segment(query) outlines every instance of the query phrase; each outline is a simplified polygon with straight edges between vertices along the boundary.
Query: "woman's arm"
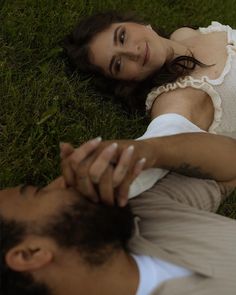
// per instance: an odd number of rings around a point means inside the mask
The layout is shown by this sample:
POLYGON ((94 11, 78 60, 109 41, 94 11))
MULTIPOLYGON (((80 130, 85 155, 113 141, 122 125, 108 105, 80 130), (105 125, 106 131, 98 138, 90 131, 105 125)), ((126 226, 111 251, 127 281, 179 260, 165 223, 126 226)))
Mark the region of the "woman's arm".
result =
MULTIPOLYGON (((218 181, 230 181, 236 178, 236 140, 232 138, 219 135, 215 135, 207 133, 186 133, 166 137, 146 139, 146 144, 149 145, 149 149, 157 150, 155 162, 151 165, 154 167, 158 167, 178 172, 190 176, 202 178, 212 178, 218 181)), ((150 154, 154 154, 153 150, 150 154)))
POLYGON ((138 141, 130 140, 126 140, 108 141, 100 143, 92 152, 89 144, 85 144, 79 148, 71 155, 63 160, 63 168, 65 179, 69 179, 71 175, 76 175, 80 177, 72 177, 81 193, 90 198, 90 192, 95 191, 93 187, 93 179, 96 178, 96 191, 99 191, 100 197, 103 201, 113 205, 115 198, 121 200, 121 204, 126 204, 129 187, 136 176, 134 172, 137 162, 144 158, 146 159, 144 166, 145 169, 157 167, 172 170, 187 175, 203 178, 211 178, 220 181, 231 181, 236 178, 236 140, 231 138, 218 135, 214 135, 206 133, 188 133, 142 140, 138 141), (122 176, 118 187, 114 188, 114 182, 113 175, 117 175, 117 169, 122 176), (122 156, 130 145, 134 145, 134 149, 132 153, 121 162, 122 156), (108 148, 115 141, 118 145, 117 149, 112 152, 108 148), (110 165, 111 161, 118 163, 116 167, 110 165), (105 170, 100 168, 105 166, 105 170), (86 154, 86 159, 83 158, 86 154))

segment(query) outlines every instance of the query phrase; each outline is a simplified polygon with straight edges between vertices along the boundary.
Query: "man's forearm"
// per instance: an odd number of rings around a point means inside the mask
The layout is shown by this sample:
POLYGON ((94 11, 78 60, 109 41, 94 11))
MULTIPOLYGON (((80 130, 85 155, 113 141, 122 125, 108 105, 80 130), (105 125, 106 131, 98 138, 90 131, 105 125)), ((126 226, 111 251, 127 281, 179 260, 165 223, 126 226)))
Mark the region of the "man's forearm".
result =
POLYGON ((189 133, 187 134, 181 134, 157 138, 147 139, 146 141, 150 144, 150 148, 155 149, 156 153, 156 160, 153 166, 170 170, 190 176, 202 178, 212 178, 219 181, 228 181, 236 178, 236 140, 231 138, 218 135, 214 135, 207 133, 189 133))

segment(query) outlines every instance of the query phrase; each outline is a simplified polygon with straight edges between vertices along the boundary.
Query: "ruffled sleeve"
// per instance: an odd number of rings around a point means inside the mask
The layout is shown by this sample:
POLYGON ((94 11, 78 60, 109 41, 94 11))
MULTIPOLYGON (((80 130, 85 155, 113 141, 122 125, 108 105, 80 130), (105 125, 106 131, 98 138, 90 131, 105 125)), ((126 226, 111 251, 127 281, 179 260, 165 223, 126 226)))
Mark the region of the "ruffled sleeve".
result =
POLYGON ((153 104, 160 94, 167 92, 172 91, 178 88, 182 88, 183 89, 189 87, 202 90, 208 94, 212 100, 212 101, 214 108, 214 118, 213 122, 208 131, 214 133, 215 128, 220 124, 222 115, 222 108, 221 104, 222 104, 220 95, 218 93, 208 81, 208 77, 204 76, 200 79, 195 79, 190 76, 186 76, 188 77, 181 78, 176 81, 177 82, 167 84, 167 85, 152 89, 152 91, 148 94, 146 102, 146 110, 149 112, 151 109, 153 104))
POLYGON ((227 25, 223 25, 220 23, 216 21, 212 21, 211 23, 212 24, 205 28, 201 27, 200 26, 199 30, 201 33, 206 34, 213 32, 227 31, 225 32, 227 32, 230 27, 231 30, 231 27, 227 25))

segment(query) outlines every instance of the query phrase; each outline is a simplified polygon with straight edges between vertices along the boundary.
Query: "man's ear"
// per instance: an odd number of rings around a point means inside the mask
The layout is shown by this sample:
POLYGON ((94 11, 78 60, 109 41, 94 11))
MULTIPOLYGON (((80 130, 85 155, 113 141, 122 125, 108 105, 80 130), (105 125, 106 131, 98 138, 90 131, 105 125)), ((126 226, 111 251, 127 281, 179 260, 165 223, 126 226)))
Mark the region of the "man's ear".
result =
POLYGON ((150 24, 146 25, 146 27, 152 30, 152 28, 150 24))
POLYGON ((21 272, 28 271, 34 271, 38 269, 42 268, 51 263, 53 259, 53 246, 52 242, 48 239, 33 236, 29 236, 22 242, 8 251, 5 258, 7 264, 12 270, 21 272))

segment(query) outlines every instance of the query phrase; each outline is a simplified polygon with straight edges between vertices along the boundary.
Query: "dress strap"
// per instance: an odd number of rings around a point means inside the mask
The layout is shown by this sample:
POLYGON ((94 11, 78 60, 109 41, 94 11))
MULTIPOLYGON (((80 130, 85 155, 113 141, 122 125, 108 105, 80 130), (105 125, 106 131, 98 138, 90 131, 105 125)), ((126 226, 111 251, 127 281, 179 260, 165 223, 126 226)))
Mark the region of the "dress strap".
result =
POLYGON ((223 25, 220 23, 216 21, 212 21, 211 25, 205 28, 201 27, 199 28, 199 32, 203 34, 207 34, 213 32, 227 32, 227 41, 228 45, 236 45, 235 42, 235 33, 233 29, 228 25, 223 25))

